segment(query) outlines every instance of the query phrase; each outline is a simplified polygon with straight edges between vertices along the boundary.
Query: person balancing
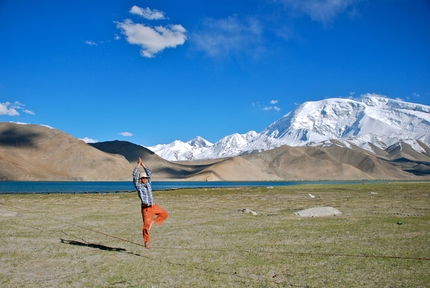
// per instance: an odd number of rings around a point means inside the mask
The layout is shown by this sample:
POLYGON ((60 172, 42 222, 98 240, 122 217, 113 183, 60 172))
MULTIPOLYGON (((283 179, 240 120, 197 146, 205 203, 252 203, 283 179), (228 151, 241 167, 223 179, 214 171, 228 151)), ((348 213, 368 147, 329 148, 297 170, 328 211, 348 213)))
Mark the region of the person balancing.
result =
POLYGON ((136 166, 133 171, 133 182, 139 197, 141 201, 141 211, 143 222, 143 229, 142 229, 145 248, 149 249, 151 247, 149 246, 150 236, 149 231, 154 223, 160 225, 166 220, 168 216, 168 212, 156 204, 153 197, 151 184, 152 182, 152 173, 150 169, 143 163, 139 156, 136 166), (139 173, 139 169, 140 165, 144 171, 139 173))

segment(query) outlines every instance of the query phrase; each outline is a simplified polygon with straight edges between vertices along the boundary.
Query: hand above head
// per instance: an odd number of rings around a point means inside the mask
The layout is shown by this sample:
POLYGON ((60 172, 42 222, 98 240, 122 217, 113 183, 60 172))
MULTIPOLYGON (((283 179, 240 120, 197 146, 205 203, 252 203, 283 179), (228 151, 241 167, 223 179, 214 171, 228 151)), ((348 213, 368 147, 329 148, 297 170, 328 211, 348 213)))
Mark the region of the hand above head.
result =
POLYGON ((137 164, 139 167, 139 165, 143 167, 145 167, 145 165, 140 157, 139 156, 137 164))

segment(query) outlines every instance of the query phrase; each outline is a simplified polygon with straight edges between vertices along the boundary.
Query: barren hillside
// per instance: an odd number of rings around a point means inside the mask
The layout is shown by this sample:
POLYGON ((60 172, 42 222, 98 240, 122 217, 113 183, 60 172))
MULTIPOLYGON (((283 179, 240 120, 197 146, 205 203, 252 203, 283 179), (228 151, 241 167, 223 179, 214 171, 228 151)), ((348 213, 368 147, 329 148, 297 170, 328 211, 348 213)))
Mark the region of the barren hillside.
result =
POLYGON ((123 180, 130 179, 130 165, 126 159, 121 155, 111 155, 103 152, 88 145, 82 141, 71 136, 61 131, 41 126, 31 125, 21 125, 10 123, 0 123, 0 179, 5 180, 123 180))

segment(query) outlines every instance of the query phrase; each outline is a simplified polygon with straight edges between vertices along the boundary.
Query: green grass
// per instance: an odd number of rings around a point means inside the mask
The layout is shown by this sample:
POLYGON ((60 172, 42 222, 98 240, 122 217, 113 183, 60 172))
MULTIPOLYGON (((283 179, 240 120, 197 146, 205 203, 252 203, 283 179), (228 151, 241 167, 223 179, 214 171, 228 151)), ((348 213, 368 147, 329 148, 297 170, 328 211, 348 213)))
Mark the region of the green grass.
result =
POLYGON ((153 249, 147 250, 142 247, 140 204, 136 193, 112 194, 38 195, 0 195, 0 215, 10 212, 17 212, 17 216, 0 216, 0 287, 238 287, 430 287, 430 183, 394 183, 389 184, 309 185, 270 188, 200 189, 186 189, 155 192, 157 203, 169 212, 170 216, 162 226, 154 226, 151 233, 153 249), (295 216, 294 211, 317 206, 331 206, 343 212, 342 216, 322 218, 302 218, 295 216), (255 216, 237 210, 247 207, 259 214, 255 216), (121 251, 98 249, 96 245, 125 249, 121 251), (68 242, 62 243, 60 239, 79 242, 84 245, 72 245, 68 242), (315 195, 313 200, 308 193, 315 195))

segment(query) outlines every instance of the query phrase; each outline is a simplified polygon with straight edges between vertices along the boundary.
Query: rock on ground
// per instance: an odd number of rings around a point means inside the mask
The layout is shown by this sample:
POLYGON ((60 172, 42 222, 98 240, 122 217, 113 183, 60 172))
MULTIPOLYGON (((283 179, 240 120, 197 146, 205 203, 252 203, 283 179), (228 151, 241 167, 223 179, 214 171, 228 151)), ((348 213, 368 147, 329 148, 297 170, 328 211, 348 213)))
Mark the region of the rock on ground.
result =
POLYGON ((296 215, 302 217, 318 217, 337 216, 343 214, 338 210, 332 207, 313 207, 315 208, 311 208, 295 212, 296 215))

